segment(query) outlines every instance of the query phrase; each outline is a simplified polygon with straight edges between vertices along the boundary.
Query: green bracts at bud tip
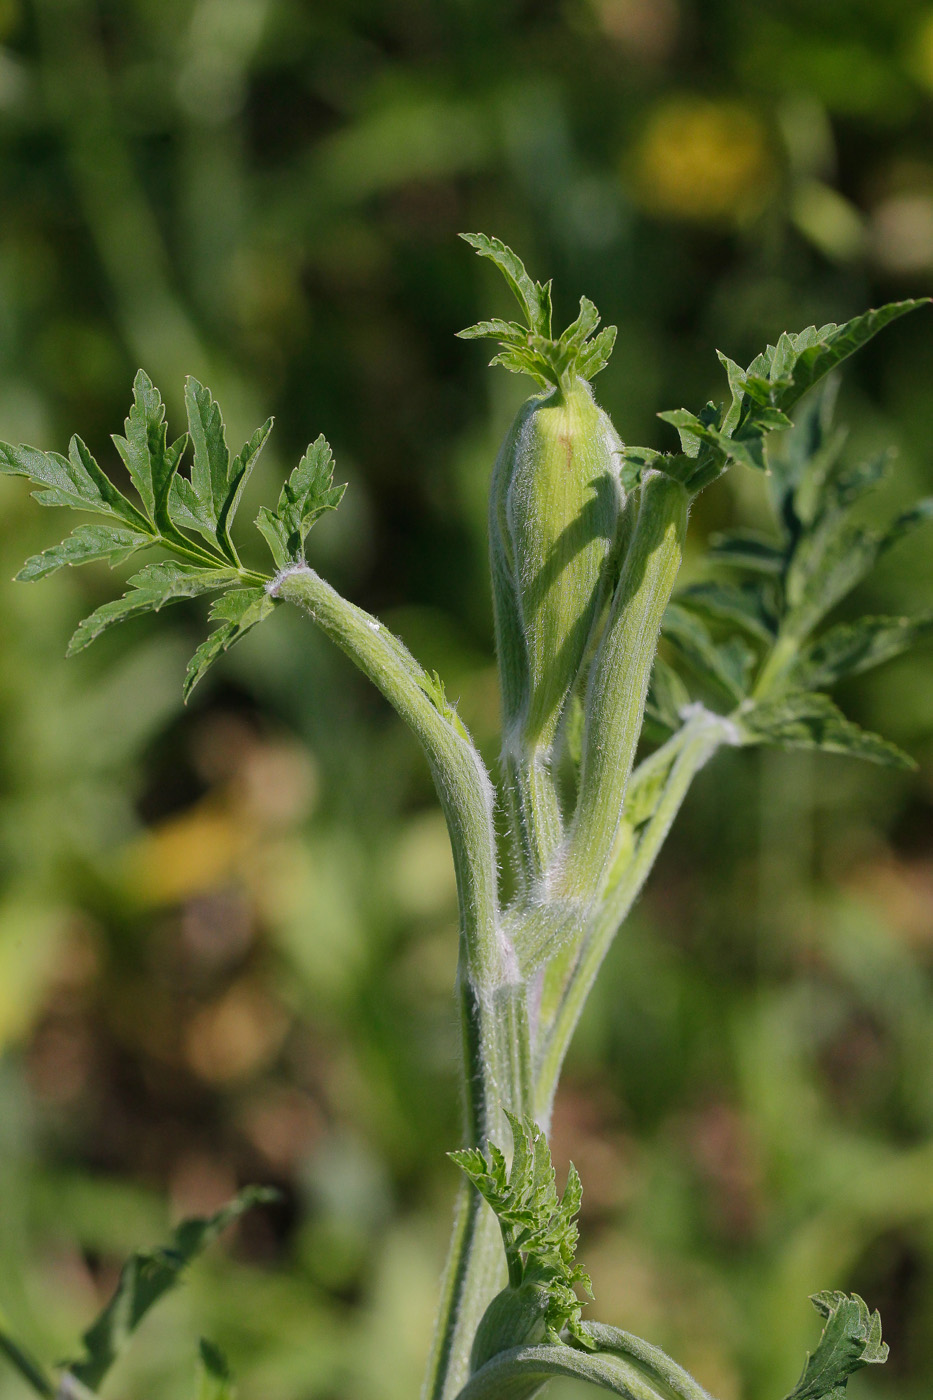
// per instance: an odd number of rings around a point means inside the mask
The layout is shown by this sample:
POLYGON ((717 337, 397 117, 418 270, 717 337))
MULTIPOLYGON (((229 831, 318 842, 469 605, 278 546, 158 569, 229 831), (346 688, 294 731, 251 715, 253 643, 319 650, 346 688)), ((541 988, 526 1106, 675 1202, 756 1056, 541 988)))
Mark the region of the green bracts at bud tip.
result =
POLYGON ((619 476, 622 445, 609 418, 596 404, 588 383, 579 379, 568 389, 556 388, 530 398, 520 410, 504 442, 494 469, 490 509, 490 542, 497 642, 501 677, 506 747, 526 751, 552 743, 564 704, 579 673, 595 619, 604 564, 613 540, 623 497, 619 476))

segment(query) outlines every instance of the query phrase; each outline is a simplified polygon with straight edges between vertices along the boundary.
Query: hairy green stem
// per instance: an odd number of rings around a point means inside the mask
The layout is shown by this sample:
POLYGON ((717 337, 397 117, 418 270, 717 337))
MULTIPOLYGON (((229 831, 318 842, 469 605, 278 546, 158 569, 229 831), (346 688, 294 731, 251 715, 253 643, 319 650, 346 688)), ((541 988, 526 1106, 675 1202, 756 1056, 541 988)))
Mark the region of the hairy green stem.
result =
POLYGON ((549 1024, 539 1027, 539 1049, 535 1078, 535 1116, 542 1126, 549 1121, 561 1069, 572 1036, 599 969, 616 934, 640 894, 696 774, 720 745, 737 741, 733 722, 700 708, 658 754, 676 754, 656 810, 639 835, 628 860, 590 922, 549 1024))
POLYGON ((690 497, 681 485, 659 473, 650 473, 642 486, 639 510, 605 630, 590 672, 585 704, 586 711, 577 809, 561 855, 556 883, 563 893, 589 904, 600 894, 608 874, 623 810, 624 797, 642 725, 645 701, 662 618, 680 566, 690 497))
MULTIPOLYGON (((346 600, 306 565, 284 570, 269 587, 271 593, 304 609, 330 639, 349 655, 389 701, 419 739, 428 760, 448 826, 454 859, 461 919, 459 989, 463 1046, 464 1132, 469 1146, 503 1138, 505 1108, 520 1114, 528 1110, 532 1096, 530 1039, 525 994, 515 955, 499 919, 492 788, 481 758, 461 727, 440 712, 422 688, 429 679, 400 642, 375 618, 346 600)), ((462 1197, 441 1290, 438 1326, 424 1392, 428 1400, 450 1400, 466 1381, 473 1337, 483 1311, 500 1284, 503 1268, 501 1242, 494 1215, 474 1194, 462 1197)))

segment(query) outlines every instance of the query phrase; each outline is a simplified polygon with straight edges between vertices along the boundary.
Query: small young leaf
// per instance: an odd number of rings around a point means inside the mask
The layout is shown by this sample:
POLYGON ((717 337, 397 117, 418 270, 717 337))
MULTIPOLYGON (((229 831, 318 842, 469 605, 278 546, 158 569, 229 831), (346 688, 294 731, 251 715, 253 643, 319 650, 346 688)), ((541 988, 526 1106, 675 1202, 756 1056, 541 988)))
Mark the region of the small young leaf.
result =
POLYGON ((277 605, 278 600, 270 595, 264 586, 236 589, 226 593, 211 605, 210 619, 221 623, 197 649, 188 664, 183 690, 185 703, 194 688, 221 654, 228 650, 252 628, 267 617, 277 605))
POLYGON ((336 509, 346 489, 345 485, 333 487, 333 456, 329 444, 320 435, 308 448, 282 489, 275 514, 265 507, 261 508, 255 524, 267 541, 278 569, 292 563, 304 563, 304 546, 307 535, 314 523, 328 510, 336 509))
POLYGON ((498 239, 481 234, 461 233, 460 237, 472 247, 482 257, 490 259, 500 269, 526 316, 529 330, 545 338, 550 338, 551 328, 550 283, 544 285, 533 281, 527 272, 520 258, 506 245, 498 239))
POLYGON ((225 1229, 248 1210, 277 1199, 277 1192, 251 1186, 210 1217, 187 1220, 177 1227, 169 1245, 161 1248, 136 1251, 124 1265, 114 1296, 82 1338, 86 1354, 68 1368, 70 1375, 91 1391, 95 1392, 149 1310, 163 1295, 178 1285, 185 1270, 225 1229))
POLYGON ((503 1152, 491 1143, 486 1156, 473 1148, 448 1154, 470 1179, 498 1217, 509 1269, 509 1288, 492 1302, 484 1320, 489 1333, 494 1311, 507 1318, 510 1303, 514 1303, 516 1313, 523 1311, 523 1284, 534 1284, 545 1305, 543 1320, 546 1339, 556 1343, 564 1326, 582 1347, 593 1346, 581 1317, 581 1305, 573 1289, 578 1284, 592 1297, 590 1276, 574 1261, 579 1232, 574 1219, 581 1203, 582 1189, 576 1169, 571 1165, 563 1197, 558 1197, 554 1170, 545 1134, 530 1118, 520 1119, 507 1112, 513 1138, 512 1168, 507 1171, 503 1152))
POLYGON ((30 581, 44 577, 67 565, 74 566, 97 560, 106 560, 112 566, 122 562, 136 551, 153 544, 152 536, 122 527, 95 524, 78 526, 63 542, 29 558, 16 576, 17 581, 30 581))
POLYGON ((792 691, 778 699, 760 703, 741 716, 741 723, 747 744, 771 743, 784 747, 818 749, 853 756, 886 766, 909 769, 916 766, 912 759, 892 743, 846 719, 827 695, 812 692, 792 691))
POLYGON ((661 656, 656 656, 652 673, 646 709, 646 715, 665 728, 673 731, 680 727, 682 709, 690 703, 690 694, 677 672, 661 656))
POLYGON ((200 1379, 197 1400, 233 1400, 234 1390, 233 1377, 227 1359, 219 1347, 202 1337, 199 1344, 200 1368, 200 1379))
POLYGON ((233 569, 204 569, 194 565, 166 561, 149 565, 130 578, 130 591, 121 598, 105 603, 79 624, 69 644, 67 654, 72 656, 87 646, 111 626, 135 616, 159 610, 167 604, 232 586, 240 581, 240 575, 233 569))
POLYGON ((825 1291, 812 1296, 811 1303, 826 1320, 817 1348, 807 1357, 802 1376, 786 1400, 843 1400, 849 1378, 857 1370, 869 1364, 882 1364, 888 1359, 889 1347, 882 1341, 880 1316, 877 1310, 870 1314, 866 1304, 857 1294, 849 1295, 839 1291, 825 1291))

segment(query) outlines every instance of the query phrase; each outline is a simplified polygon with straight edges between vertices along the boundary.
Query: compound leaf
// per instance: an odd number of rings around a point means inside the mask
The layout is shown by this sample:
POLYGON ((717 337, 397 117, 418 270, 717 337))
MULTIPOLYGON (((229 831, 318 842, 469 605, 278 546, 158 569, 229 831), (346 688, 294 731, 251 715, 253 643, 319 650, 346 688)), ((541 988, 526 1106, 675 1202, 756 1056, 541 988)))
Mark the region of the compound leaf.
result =
POLYGON ((838 1291, 825 1291, 812 1296, 811 1303, 826 1320, 817 1348, 807 1357, 802 1376, 786 1400, 844 1400, 848 1378, 860 1368, 872 1364, 883 1364, 887 1359, 890 1349, 882 1340, 880 1315, 876 1309, 872 1314, 861 1297, 838 1291))

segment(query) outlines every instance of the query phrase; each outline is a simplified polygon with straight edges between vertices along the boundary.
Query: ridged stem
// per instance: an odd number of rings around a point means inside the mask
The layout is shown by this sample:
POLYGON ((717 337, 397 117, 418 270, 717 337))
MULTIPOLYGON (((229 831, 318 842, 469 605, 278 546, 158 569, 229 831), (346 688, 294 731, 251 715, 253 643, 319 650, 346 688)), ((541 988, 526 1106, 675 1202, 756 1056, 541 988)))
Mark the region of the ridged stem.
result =
POLYGON ((608 875, 623 811, 625 793, 641 731, 645 702, 662 618, 681 563, 689 500, 684 487, 657 472, 649 474, 642 485, 639 509, 607 623, 591 669, 585 701, 585 718, 578 803, 554 879, 554 891, 588 905, 600 895, 608 875))

